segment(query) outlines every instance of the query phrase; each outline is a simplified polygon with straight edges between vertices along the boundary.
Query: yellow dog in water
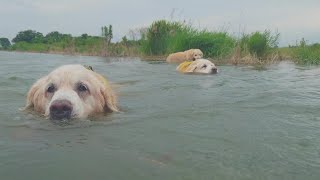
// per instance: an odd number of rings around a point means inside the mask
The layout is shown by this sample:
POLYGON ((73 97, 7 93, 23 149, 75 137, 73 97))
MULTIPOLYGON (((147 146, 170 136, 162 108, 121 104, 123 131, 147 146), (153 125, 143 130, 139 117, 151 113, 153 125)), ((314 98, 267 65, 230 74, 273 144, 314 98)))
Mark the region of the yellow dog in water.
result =
POLYGON ((118 111, 117 102, 117 98, 108 81, 101 75, 93 71, 91 67, 85 67, 81 65, 65 65, 56 69, 33 84, 28 93, 27 98, 26 109, 32 109, 39 113, 43 114, 51 119, 56 120, 80 118, 85 118, 88 116, 104 112, 113 112, 118 111))
POLYGON ((176 69, 178 72, 185 73, 194 73, 211 74, 216 74, 218 71, 217 67, 211 61, 204 59, 198 59, 194 61, 186 61, 180 64, 176 69))

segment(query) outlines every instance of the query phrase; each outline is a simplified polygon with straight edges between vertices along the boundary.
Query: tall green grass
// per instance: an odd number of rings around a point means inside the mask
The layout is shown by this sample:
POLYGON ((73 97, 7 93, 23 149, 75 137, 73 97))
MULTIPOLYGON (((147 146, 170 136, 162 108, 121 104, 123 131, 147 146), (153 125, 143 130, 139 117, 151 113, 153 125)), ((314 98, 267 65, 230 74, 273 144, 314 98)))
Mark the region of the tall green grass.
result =
POLYGON ((23 42, 19 42, 12 45, 11 50, 23 51, 34 52, 40 52, 45 53, 43 52, 48 52, 49 48, 50 47, 46 44, 40 43, 31 43, 23 42))
POLYGON ((162 55, 167 53, 168 49, 168 42, 177 35, 181 36, 181 34, 185 33, 187 30, 188 32, 187 27, 180 23, 176 22, 169 22, 164 20, 160 20, 152 23, 150 27, 148 28, 146 34, 142 36, 146 38, 143 42, 142 40, 141 50, 144 54, 149 55, 162 55))
POLYGON ((155 21, 147 30, 146 39, 143 41, 141 51, 146 55, 167 55, 174 52, 182 51, 190 49, 201 49, 207 57, 217 58, 222 58, 230 54, 235 44, 236 40, 227 33, 225 32, 212 32, 205 30, 199 30, 192 28, 192 26, 183 23, 177 22, 169 22, 164 20, 155 21))
POLYGON ((300 64, 309 65, 320 65, 320 44, 315 44, 311 45, 307 45, 296 47, 290 48, 293 52, 295 61, 300 64))
POLYGON ((241 51, 245 54, 249 53, 254 56, 260 59, 266 59, 269 54, 276 50, 278 46, 278 42, 280 34, 278 33, 273 34, 268 30, 263 31, 265 32, 261 32, 257 31, 250 34, 243 34, 239 41, 240 47, 241 47, 241 51))
POLYGON ((195 34, 191 36, 189 40, 186 44, 188 46, 185 48, 191 48, 193 47, 201 49, 204 53, 206 57, 216 58, 220 59, 225 58, 231 54, 235 46, 236 40, 236 39, 232 37, 226 32, 211 32, 204 30, 202 31, 195 32, 195 34))
POLYGON ((204 57, 218 59, 231 59, 231 57, 235 57, 235 53, 238 53, 237 58, 239 59, 250 56, 260 61, 262 59, 270 59, 269 56, 273 55, 278 45, 279 34, 277 33, 273 34, 267 30, 263 32, 256 32, 249 34, 243 34, 243 36, 239 38, 232 36, 226 32, 219 32, 204 30, 199 30, 194 28, 190 25, 178 22, 173 22, 162 20, 153 22, 147 31, 141 49, 144 54, 149 56, 156 55, 160 55, 165 56, 171 53, 188 50, 189 49, 200 49, 204 52, 204 57))

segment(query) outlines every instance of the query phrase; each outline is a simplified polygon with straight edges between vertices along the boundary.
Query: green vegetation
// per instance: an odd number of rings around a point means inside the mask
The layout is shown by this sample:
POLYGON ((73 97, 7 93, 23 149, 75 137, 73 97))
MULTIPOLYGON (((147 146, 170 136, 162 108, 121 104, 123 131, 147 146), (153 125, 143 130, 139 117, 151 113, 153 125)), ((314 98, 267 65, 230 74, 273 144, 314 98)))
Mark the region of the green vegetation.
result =
POLYGON ((148 28, 143 40, 141 49, 143 54, 149 56, 166 56, 171 53, 185 50, 195 48, 202 50, 206 58, 215 59, 220 62, 224 63, 245 64, 266 64, 280 59, 277 48, 278 45, 279 33, 272 34, 271 32, 267 30, 263 32, 255 32, 251 34, 244 34, 239 38, 233 36, 226 32, 219 32, 204 30, 198 30, 187 24, 176 22, 170 22, 163 20, 156 21, 148 28))
POLYGON ((231 53, 236 41, 228 33, 224 32, 210 32, 206 30, 199 31, 195 29, 188 25, 182 23, 176 22, 169 22, 164 20, 160 20, 155 22, 147 29, 146 38, 142 43, 142 49, 143 54, 150 56, 155 55, 161 55, 165 56, 169 54, 174 52, 181 51, 194 48, 202 50, 207 57, 216 58, 224 58, 231 53))
POLYGON ((39 52, 46 53, 54 53, 77 54, 87 55, 102 56, 136 56, 138 53, 138 48, 136 47, 139 41, 132 42, 128 40, 115 43, 111 43, 112 37, 113 39, 112 24, 107 27, 105 26, 101 28, 102 32, 102 36, 91 36, 87 34, 83 34, 77 37, 74 37, 69 34, 63 34, 56 31, 51 32, 44 36, 42 33, 32 30, 21 31, 17 35, 12 41, 14 44, 6 49, 17 51, 39 52))
POLYGON ((278 41, 280 34, 276 32, 274 33, 268 30, 261 32, 257 31, 249 34, 243 34, 238 38, 224 31, 219 31, 199 30, 186 23, 166 21, 167 20, 159 20, 152 23, 148 28, 129 31, 129 38, 125 35, 120 42, 112 42, 113 36, 113 30, 112 25, 101 27, 101 36, 92 36, 85 34, 75 37, 69 34, 65 34, 55 31, 49 33, 44 36, 42 33, 32 30, 27 30, 19 32, 16 37, 12 39, 13 46, 7 38, 0 38, 0 49, 6 50, 36 52, 49 53, 55 53, 76 54, 100 56, 139 56, 145 58, 149 57, 151 59, 157 58, 163 59, 171 53, 193 49, 202 49, 205 58, 213 59, 218 63, 263 65, 279 61, 283 59, 289 59, 301 64, 320 64, 320 44, 307 45, 306 41, 302 39, 299 45, 282 48, 278 48, 278 41))
POLYGON ((40 52, 44 53, 45 52, 49 52, 48 49, 49 51, 49 46, 47 44, 39 43, 33 43, 21 42, 17 42, 19 43, 15 43, 11 48, 11 50, 23 51, 34 52, 40 52))
POLYGON ((11 45, 11 44, 8 38, 0 38, 0 51, 2 49, 7 50, 11 45))
POLYGON ((107 26, 105 26, 101 28, 102 36, 103 37, 104 37, 107 44, 110 44, 113 37, 113 34, 112 25, 109 25, 109 29, 107 26))
POLYGON ((282 56, 283 56, 287 59, 290 59, 294 61, 295 63, 303 65, 320 65, 320 44, 318 43, 316 43, 308 45, 304 38, 302 38, 300 42, 293 46, 291 45, 288 46, 290 47, 279 48, 279 50, 282 56))
POLYGON ((248 51, 253 55, 259 58, 263 58, 265 57, 278 47, 278 40, 280 35, 281 34, 277 33, 273 36, 270 31, 267 30, 263 32, 264 33, 258 31, 251 34, 243 34, 242 38, 240 40, 241 47, 242 51, 248 51))
POLYGON ((320 65, 320 44, 318 43, 313 44, 311 45, 307 45, 303 38, 302 39, 299 46, 289 48, 293 50, 293 56, 296 62, 300 64, 315 65, 320 65))
POLYGON ((27 31, 22 31, 18 33, 18 35, 11 41, 15 43, 20 42, 34 43, 38 43, 42 42, 44 38, 42 33, 31 30, 25 30, 27 31))

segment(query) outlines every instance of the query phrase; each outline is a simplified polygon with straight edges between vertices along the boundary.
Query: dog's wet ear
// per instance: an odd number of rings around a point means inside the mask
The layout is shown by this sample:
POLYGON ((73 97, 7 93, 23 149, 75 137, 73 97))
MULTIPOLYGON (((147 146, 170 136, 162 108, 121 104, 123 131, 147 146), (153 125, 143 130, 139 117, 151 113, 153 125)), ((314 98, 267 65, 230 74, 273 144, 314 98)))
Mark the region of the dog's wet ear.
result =
POLYGON ((34 108, 34 110, 39 111, 43 108, 41 104, 42 101, 43 103, 45 96, 45 84, 47 81, 47 76, 46 76, 44 77, 43 77, 34 83, 28 92, 27 96, 27 100, 25 108, 26 109, 34 108))
POLYGON ((100 88, 100 92, 103 97, 102 102, 103 102, 104 110, 107 112, 118 112, 119 110, 117 106, 117 97, 115 93, 113 91, 107 79, 102 76, 102 75, 95 73, 95 74, 98 78, 101 83, 102 83, 102 87, 100 88))
POLYGON ((101 92, 103 95, 105 101, 105 105, 104 108, 106 112, 118 112, 119 110, 117 106, 117 98, 116 96, 110 87, 105 90, 106 91, 101 92))
POLYGON ((186 71, 187 72, 191 72, 189 73, 194 72, 195 72, 195 71, 197 68, 197 64, 193 61, 189 66, 186 71))
POLYGON ((83 65, 85 68, 89 70, 94 71, 92 66, 88 65, 83 65))

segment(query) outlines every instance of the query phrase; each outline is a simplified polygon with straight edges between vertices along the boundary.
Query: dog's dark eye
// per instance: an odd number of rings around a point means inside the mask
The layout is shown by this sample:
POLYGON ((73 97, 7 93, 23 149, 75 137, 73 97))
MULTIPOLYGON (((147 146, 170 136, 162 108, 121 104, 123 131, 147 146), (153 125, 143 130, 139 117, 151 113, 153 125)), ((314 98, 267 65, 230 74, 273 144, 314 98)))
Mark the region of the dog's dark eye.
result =
POLYGON ((83 92, 88 91, 88 89, 86 85, 82 83, 79 83, 77 89, 79 92, 83 92))
POLYGON ((202 68, 206 68, 207 66, 208 65, 203 65, 202 68))
POLYGON ((56 89, 55 85, 54 84, 50 84, 47 89, 47 92, 50 93, 54 93, 56 89))

